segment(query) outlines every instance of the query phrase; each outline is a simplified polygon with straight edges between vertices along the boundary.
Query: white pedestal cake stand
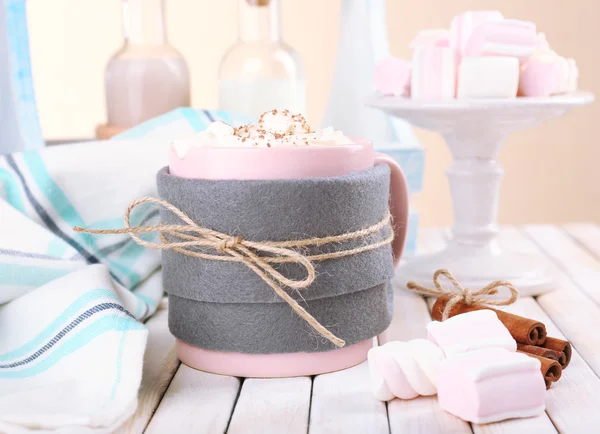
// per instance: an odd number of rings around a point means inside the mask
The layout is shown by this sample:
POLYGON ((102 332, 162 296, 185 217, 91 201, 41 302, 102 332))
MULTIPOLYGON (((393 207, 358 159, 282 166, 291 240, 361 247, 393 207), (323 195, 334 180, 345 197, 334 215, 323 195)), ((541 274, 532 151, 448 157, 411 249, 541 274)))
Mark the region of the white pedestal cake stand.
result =
POLYGON ((554 117, 564 114, 568 109, 592 102, 594 97, 591 93, 579 91, 571 94, 544 98, 520 98, 509 100, 454 100, 438 102, 420 102, 401 97, 375 97, 367 101, 367 105, 380 109, 392 115, 406 120, 416 126, 441 133, 452 153, 453 161, 447 170, 451 191, 455 223, 452 229, 452 235, 446 248, 435 254, 412 258, 402 265, 398 273, 401 284, 411 280, 430 286, 433 273, 440 268, 448 268, 465 287, 478 289, 494 280, 509 280, 518 287, 522 295, 534 295, 550 289, 551 280, 541 262, 523 253, 503 250, 496 241, 499 191, 503 170, 496 158, 504 140, 511 132, 528 128, 554 117))

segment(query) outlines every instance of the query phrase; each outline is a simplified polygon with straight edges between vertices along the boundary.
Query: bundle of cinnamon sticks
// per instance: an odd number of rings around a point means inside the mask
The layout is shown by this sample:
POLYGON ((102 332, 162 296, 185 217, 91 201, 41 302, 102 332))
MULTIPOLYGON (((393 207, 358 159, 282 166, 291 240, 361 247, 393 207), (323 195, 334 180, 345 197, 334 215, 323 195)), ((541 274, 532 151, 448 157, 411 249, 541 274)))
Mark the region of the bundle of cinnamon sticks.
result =
MULTIPOLYGON (((517 343, 517 351, 538 359, 541 363, 541 371, 548 390, 552 383, 558 381, 562 374, 562 370, 566 368, 570 362, 572 351, 571 344, 567 341, 547 336, 545 327, 543 323, 488 307, 467 305, 463 302, 459 302, 450 310, 449 317, 476 310, 487 309, 493 310, 497 314, 499 319, 509 331, 517 343)), ((449 299, 447 296, 440 296, 432 308, 432 318, 437 321, 441 321, 443 312, 449 299)))

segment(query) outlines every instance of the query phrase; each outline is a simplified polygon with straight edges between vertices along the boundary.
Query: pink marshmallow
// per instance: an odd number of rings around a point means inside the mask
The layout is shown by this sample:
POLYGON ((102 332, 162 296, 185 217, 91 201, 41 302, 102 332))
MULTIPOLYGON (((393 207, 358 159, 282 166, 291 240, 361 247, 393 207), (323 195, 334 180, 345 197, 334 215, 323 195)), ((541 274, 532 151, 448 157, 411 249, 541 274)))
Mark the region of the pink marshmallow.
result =
POLYGON ((559 56, 552 52, 536 52, 521 68, 519 82, 519 95, 531 97, 541 97, 553 95, 575 90, 577 79, 577 68, 573 60, 570 65, 568 60, 559 56))
POLYGON ((507 329, 498 318, 494 311, 485 309, 457 315, 442 322, 434 321, 428 324, 427 328, 428 334, 428 339, 437 344, 444 352, 447 357, 484 348, 502 348, 512 352, 516 351, 516 342, 512 337, 507 329))
POLYGON ((455 55, 452 49, 446 47, 442 47, 422 45, 415 48, 413 55, 411 82, 411 98, 414 100, 433 101, 453 99, 455 95, 456 77, 455 55))
POLYGON ((455 52, 461 56, 465 54, 465 46, 473 31, 480 25, 487 22, 498 21, 503 19, 503 15, 498 11, 468 11, 455 16, 452 20, 450 30, 450 46, 455 52))
POLYGON ((537 34, 537 51, 550 51, 550 48, 549 43, 546 38, 545 34, 541 32, 537 34))
POLYGON ((412 50, 418 46, 426 45, 430 46, 449 47, 450 45, 450 32, 445 29, 426 29, 418 32, 409 45, 409 49, 412 50))
POLYGON ((568 69, 568 77, 567 81, 566 92, 572 92, 576 91, 578 86, 579 72, 578 68, 574 59, 570 58, 567 59, 568 69))
POLYGON ((466 421, 477 423, 489 423, 511 418, 536 416, 546 410, 544 401, 546 389, 544 379, 540 372, 540 361, 521 353, 512 352, 499 348, 489 348, 462 354, 446 359, 440 366, 438 382, 438 402, 444 410, 466 421))
POLYGON ((465 45, 465 56, 484 56, 493 55, 517 57, 521 63, 525 62, 535 51, 539 43, 535 24, 530 22, 504 19, 506 20, 483 23, 473 30, 465 45))
POLYGON ((380 92, 385 95, 405 95, 410 82, 411 70, 410 62, 403 59, 393 57, 389 57, 376 64, 374 72, 374 87, 380 92))

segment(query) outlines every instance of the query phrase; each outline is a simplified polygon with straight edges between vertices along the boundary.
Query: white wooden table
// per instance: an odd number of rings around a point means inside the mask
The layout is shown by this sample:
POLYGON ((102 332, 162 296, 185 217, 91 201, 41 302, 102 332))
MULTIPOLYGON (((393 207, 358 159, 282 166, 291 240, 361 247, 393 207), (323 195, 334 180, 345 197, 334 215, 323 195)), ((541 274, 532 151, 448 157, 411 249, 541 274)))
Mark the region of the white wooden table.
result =
MULTIPOLYGON (((545 322, 549 335, 570 340, 574 347, 572 361, 560 380, 547 393, 547 412, 535 418, 513 420, 485 425, 469 424, 442 411, 437 404, 436 397, 422 397, 407 401, 395 400, 386 404, 375 400, 369 392, 367 363, 343 371, 311 377, 280 379, 247 379, 222 376, 196 371, 178 362, 173 352, 174 340, 167 330, 167 312, 163 309, 147 322, 150 332, 140 396, 140 406, 133 418, 118 432, 129 433, 316 433, 483 433, 541 434, 546 433, 600 433, 600 228, 590 224, 572 224, 561 227, 542 225, 503 229, 499 238, 505 247, 530 252, 542 258, 553 268, 558 290, 535 298, 527 297, 520 299, 509 311, 545 322)), ((426 336, 425 325, 431 320, 427 301, 416 295, 401 292, 396 295, 394 321, 386 334, 385 339, 407 340, 426 336)), ((425 230, 420 233, 420 252, 431 252, 444 246, 444 232, 440 230, 425 230)))

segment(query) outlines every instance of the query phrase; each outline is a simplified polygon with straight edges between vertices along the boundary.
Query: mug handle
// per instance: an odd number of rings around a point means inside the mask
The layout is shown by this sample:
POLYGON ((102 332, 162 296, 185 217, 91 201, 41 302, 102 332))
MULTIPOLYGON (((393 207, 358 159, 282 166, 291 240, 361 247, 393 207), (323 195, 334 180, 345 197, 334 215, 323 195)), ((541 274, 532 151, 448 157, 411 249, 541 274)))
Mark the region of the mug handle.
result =
POLYGON ((407 231, 409 205, 408 202, 408 191, 406 179, 400 166, 393 158, 387 155, 375 152, 374 164, 384 164, 388 165, 391 171, 390 184, 390 210, 392 217, 394 236, 392 243, 392 249, 394 260, 394 267, 399 264, 403 250, 407 231))

